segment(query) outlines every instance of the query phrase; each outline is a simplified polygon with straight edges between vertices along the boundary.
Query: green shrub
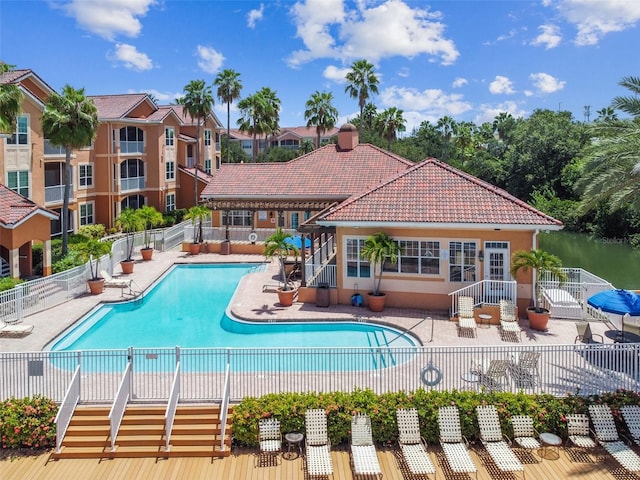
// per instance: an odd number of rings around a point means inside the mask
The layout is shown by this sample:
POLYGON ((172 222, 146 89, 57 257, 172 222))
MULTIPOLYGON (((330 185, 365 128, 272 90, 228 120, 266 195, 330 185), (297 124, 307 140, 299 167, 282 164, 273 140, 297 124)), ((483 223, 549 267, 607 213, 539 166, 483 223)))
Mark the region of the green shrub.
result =
POLYGON ((83 225, 78 228, 78 234, 87 238, 99 240, 106 235, 106 227, 101 224, 92 224, 90 225, 83 225))
POLYGON ((1 448, 46 448, 55 445, 55 426, 54 422, 58 409, 56 403, 52 400, 42 396, 35 396, 31 398, 18 399, 12 398, 0 403, 0 426, 1 448))
POLYGON ((20 279, 16 279, 8 277, 4 277, 6 278, 0 278, 0 292, 2 291, 9 290, 13 288, 18 284, 23 283, 24 281, 20 279))
POLYGON ((85 263, 82 257, 78 252, 71 248, 66 256, 53 263, 52 268, 52 273, 57 273, 74 268, 74 267, 82 265, 85 263))

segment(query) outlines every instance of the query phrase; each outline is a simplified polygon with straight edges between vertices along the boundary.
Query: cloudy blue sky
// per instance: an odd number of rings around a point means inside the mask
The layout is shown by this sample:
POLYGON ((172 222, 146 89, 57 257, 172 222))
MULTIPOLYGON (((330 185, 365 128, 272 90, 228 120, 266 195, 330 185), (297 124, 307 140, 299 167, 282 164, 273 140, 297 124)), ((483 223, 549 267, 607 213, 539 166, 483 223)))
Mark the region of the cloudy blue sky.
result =
MULTIPOLYGON (((357 102, 344 93, 346 73, 353 61, 364 58, 373 63, 380 81, 379 94, 372 98, 379 110, 394 106, 403 110, 409 130, 424 120, 434 121, 445 115, 481 123, 504 111, 525 117, 538 108, 570 110, 578 121, 586 120, 585 107, 589 107, 591 121, 614 96, 626 93, 617 83, 625 75, 639 75, 637 49, 640 44, 640 0, 557 0, 517 1, 305 0, 295 1, 155 0, 1 0, 0 5, 0 59, 21 68, 31 68, 57 91, 67 83, 92 95, 137 92, 150 92, 163 103, 171 103, 191 79, 213 80, 220 70, 230 68, 240 72, 245 97, 266 86, 275 90, 282 101, 281 126, 304 126, 304 103, 315 90, 332 92, 340 115, 340 124, 358 113, 357 102)), ((226 123, 226 107, 217 101, 215 110, 222 122, 226 123)), ((238 114, 233 112, 232 127, 238 114)))

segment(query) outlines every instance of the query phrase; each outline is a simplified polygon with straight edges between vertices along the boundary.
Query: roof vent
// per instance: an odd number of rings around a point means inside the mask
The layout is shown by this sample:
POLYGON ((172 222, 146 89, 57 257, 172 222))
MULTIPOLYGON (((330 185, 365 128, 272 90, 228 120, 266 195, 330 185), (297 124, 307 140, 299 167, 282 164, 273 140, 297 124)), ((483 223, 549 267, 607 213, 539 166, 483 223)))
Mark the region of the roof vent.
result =
POLYGON ((358 145, 359 141, 358 129, 354 125, 350 123, 345 123, 340 129, 338 135, 338 147, 342 150, 352 150, 358 145))

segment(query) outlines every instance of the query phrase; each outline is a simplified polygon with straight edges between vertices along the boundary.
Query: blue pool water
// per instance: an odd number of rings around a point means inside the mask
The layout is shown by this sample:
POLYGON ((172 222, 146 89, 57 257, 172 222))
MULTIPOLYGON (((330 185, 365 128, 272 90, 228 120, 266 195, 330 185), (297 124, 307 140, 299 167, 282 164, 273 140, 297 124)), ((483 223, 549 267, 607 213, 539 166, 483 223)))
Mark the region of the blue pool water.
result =
MULTIPOLYGON (((54 352, 157 347, 206 348, 253 348, 362 347, 370 348, 388 347, 415 347, 411 338, 393 329, 360 322, 250 323, 237 321, 228 317, 225 312, 241 278, 256 266, 245 264, 222 265, 176 265, 142 300, 102 306, 92 312, 76 326, 54 341, 50 350, 54 352)), ((374 364, 377 369, 389 363, 388 359, 375 357, 374 364)), ((323 368, 318 366, 309 369, 323 368)))

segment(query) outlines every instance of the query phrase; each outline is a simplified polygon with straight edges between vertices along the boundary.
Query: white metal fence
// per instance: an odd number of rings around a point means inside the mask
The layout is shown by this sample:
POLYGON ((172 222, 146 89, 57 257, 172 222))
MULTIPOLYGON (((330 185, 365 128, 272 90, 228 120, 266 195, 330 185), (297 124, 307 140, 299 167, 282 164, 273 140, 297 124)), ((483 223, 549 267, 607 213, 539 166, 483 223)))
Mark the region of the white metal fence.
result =
POLYGON ((493 359, 515 362, 521 353, 527 351, 540 352, 540 357, 527 382, 514 373, 500 380, 500 388, 506 391, 544 392, 559 396, 570 393, 589 394, 622 388, 638 392, 640 385, 640 344, 580 344, 576 345, 548 345, 534 347, 510 345, 466 347, 444 346, 440 347, 310 348, 188 348, 145 348, 110 350, 0 353, 0 398, 21 397, 41 394, 61 402, 78 366, 82 376, 80 398, 82 402, 112 403, 127 365, 131 365, 131 401, 165 401, 169 399, 177 362, 180 361, 180 401, 222 401, 227 387, 231 400, 279 392, 309 392, 350 391, 355 388, 369 388, 376 392, 409 391, 422 387, 443 390, 476 390, 482 388, 473 372, 473 365, 487 365, 493 359), (439 370, 442 379, 431 387, 428 383, 434 371, 423 371, 430 364, 439 370), (225 376, 229 365, 229 383, 225 386, 225 376))

